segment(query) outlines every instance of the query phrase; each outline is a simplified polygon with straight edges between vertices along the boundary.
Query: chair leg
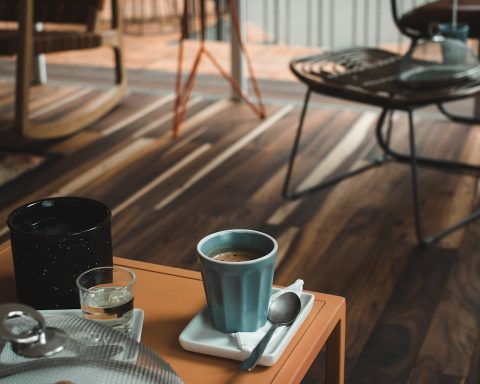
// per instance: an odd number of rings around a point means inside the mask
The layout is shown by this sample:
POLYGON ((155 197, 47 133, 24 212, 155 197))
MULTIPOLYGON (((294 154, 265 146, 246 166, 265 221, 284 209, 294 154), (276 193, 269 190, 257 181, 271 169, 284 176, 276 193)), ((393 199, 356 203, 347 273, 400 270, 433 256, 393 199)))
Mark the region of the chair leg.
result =
POLYGON ((312 90, 309 88, 306 93, 302 110, 300 117, 299 126, 298 126, 292 149, 290 154, 286 177, 284 183, 282 191, 282 196, 287 199, 293 199, 299 197, 294 194, 296 193, 289 194, 289 187, 293 169, 302 131, 308 105, 312 90))
POLYGON ((437 241, 465 225, 480 217, 480 209, 473 212, 468 216, 454 224, 451 225, 429 236, 425 236, 423 231, 420 206, 420 201, 418 183, 417 172, 418 158, 416 152, 415 134, 414 130, 413 113, 412 110, 408 111, 409 131, 410 160, 412 184, 412 190, 416 237, 420 246, 424 247, 437 241))
POLYGON ((119 84, 123 82, 125 77, 125 70, 123 64, 121 48, 115 47, 113 48, 114 56, 114 64, 115 84, 119 84))
MULTIPOLYGON (((341 181, 364 172, 380 165, 384 163, 386 158, 383 156, 374 160, 363 166, 351 171, 343 173, 328 180, 322 182, 312 187, 301 190, 297 190, 290 192, 290 184, 301 135, 312 90, 309 88, 306 93, 302 110, 299 123, 289 159, 289 161, 282 191, 282 195, 285 199, 294 200, 304 196, 318 191, 331 186, 341 181)), ((377 131, 382 130, 388 110, 384 109, 379 118, 377 124, 377 131)))
MULTIPOLYGON (((470 124, 480 124, 480 117, 471 116, 473 117, 466 116, 463 116, 450 113, 445 107, 444 104, 437 104, 437 107, 442 114, 452 121, 461 123, 470 124)), ((474 96, 477 97, 479 96, 474 96)))
MULTIPOLYGON (((31 41, 22 40, 21 47, 18 57, 16 105, 16 123, 21 135, 29 139, 53 139, 68 136, 84 128, 93 123, 115 107, 125 95, 127 87, 127 79, 123 59, 119 20, 116 20, 116 38, 107 30, 106 35, 109 41, 103 45, 108 46, 113 50, 114 58, 114 68, 115 84, 108 90, 90 99, 77 108, 58 119, 44 123, 31 120, 28 113, 30 76, 31 76, 32 56, 31 41)), ((116 1, 112 5, 113 9, 112 14, 118 14, 114 10, 118 11, 116 1)))
POLYGON ((428 240, 423 237, 422 222, 421 223, 420 206, 418 189, 417 174, 417 161, 416 148, 414 126, 413 119, 413 115, 412 111, 408 111, 409 135, 410 158, 411 172, 412 189, 413 203, 414 212, 415 228, 415 232, 418 243, 422 246, 428 245, 428 240))
MULTIPOLYGON (((385 119, 388 115, 387 129, 385 142, 386 148, 390 148, 392 130, 393 128, 393 119, 394 111, 392 110, 385 110, 384 113, 386 114, 385 119)), ((383 137, 382 133, 382 129, 384 125, 383 123, 381 124, 377 124, 376 129, 376 133, 378 137, 379 134, 382 138, 383 137)), ((380 149, 381 147, 383 153, 381 159, 385 162, 389 156, 389 154, 384 148, 380 146, 380 149)))
POLYGON ((21 2, 22 11, 20 14, 18 40, 19 49, 17 55, 16 72, 15 107, 15 122, 17 131, 20 136, 23 135, 24 129, 28 122, 29 105, 30 89, 32 73, 33 33, 34 24, 33 23, 33 0, 21 2))
MULTIPOLYGON (((32 84, 38 85, 47 83, 47 69, 45 55, 43 54, 39 54, 34 56, 32 63, 32 84)), ((43 27, 43 23, 35 23, 35 31, 41 32, 44 28, 43 27)))
MULTIPOLYGON (((466 163, 433 158, 421 156, 416 156, 416 164, 423 166, 428 166, 445 170, 462 173, 475 174, 480 174, 480 166, 466 163)), ((377 127, 376 136, 377 134, 377 142, 384 152, 384 153, 398 162, 411 163, 412 159, 411 154, 400 153, 394 150, 390 147, 389 138, 385 139, 381 131, 381 127, 377 127)), ((409 116, 409 119, 414 118, 409 116)))

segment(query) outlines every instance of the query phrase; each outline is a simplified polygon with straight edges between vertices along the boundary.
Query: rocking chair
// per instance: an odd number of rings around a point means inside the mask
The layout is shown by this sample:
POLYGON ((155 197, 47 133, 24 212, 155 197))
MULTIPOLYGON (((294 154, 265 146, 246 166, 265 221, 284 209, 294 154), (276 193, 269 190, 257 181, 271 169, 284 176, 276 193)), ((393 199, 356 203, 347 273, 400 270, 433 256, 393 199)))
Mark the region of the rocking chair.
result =
POLYGON ((100 14, 105 0, 81 0, 77 1, 65 0, 0 0, 0 20, 18 22, 18 29, 6 28, 0 30, 0 55, 16 55, 15 127, 20 135, 29 139, 52 139, 70 135, 93 123, 119 103, 126 91, 126 77, 123 64, 120 5, 121 0, 111 0, 111 26, 107 29, 100 29, 100 14), (114 54, 114 63, 115 83, 111 89, 87 101, 79 107, 52 121, 44 122, 36 122, 29 117, 29 104, 33 61, 39 54, 96 48, 102 46, 112 47, 114 54), (55 28, 46 28, 41 31, 35 29, 35 23, 47 23, 55 28), (67 29, 67 25, 77 27, 67 29))

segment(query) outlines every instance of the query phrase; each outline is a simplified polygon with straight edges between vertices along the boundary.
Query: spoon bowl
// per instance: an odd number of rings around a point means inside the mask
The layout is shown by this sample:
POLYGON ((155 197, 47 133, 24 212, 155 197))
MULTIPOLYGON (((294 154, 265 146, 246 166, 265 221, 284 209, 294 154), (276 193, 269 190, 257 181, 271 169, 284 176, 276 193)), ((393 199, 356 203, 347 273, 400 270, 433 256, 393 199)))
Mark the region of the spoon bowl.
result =
POLYGON ((301 301, 299 296, 293 292, 287 292, 283 293, 273 300, 269 307, 268 314, 268 319, 272 322, 272 326, 254 349, 248 358, 241 363, 240 368, 243 370, 252 370, 257 364, 258 360, 265 350, 274 332, 279 326, 291 324, 297 317, 301 310, 301 301))
POLYGON ((295 320, 299 313, 301 309, 301 302, 299 296, 293 292, 285 292, 272 301, 269 307, 268 315, 268 319, 274 324, 284 325, 289 324, 295 320))

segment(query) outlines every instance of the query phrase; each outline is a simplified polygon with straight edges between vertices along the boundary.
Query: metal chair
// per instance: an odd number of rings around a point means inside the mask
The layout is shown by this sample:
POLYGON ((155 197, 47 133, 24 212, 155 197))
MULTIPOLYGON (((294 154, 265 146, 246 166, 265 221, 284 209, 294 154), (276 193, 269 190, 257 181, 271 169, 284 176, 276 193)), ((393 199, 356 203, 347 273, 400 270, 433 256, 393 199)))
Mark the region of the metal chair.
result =
POLYGON ((0 55, 16 55, 15 125, 20 135, 30 139, 51 139, 69 135, 93 123, 119 103, 126 91, 126 77, 123 64, 120 7, 121 0, 111 0, 112 20, 109 28, 102 29, 100 25, 100 13, 104 4, 104 0, 83 0, 79 1, 61 0, 0 0, 0 20, 14 21, 18 22, 18 29, 7 28, 0 30, 0 55), (33 61, 36 56, 56 52, 96 48, 102 46, 112 47, 114 54, 114 64, 115 84, 107 91, 102 93, 56 120, 45 122, 34 121, 29 116, 29 103, 33 61), (47 23, 57 28, 46 28, 40 31, 34 28, 34 23, 47 23), (78 28, 71 28, 74 24, 78 28))
MULTIPOLYGON (((404 56, 375 48, 353 48, 334 52, 330 52, 294 59, 290 64, 291 71, 307 88, 299 123, 290 156, 282 192, 284 198, 293 200, 331 186, 341 181, 383 164, 389 159, 410 164, 416 239, 421 246, 426 246, 444 237, 480 216, 479 209, 461 221, 430 235, 424 233, 420 208, 420 195, 417 178, 419 165, 430 166, 450 171, 469 172, 480 172, 480 166, 418 156, 416 152, 415 130, 413 112, 420 108, 470 97, 480 92, 480 69, 464 77, 443 83, 432 84, 429 88, 419 86, 401 80, 400 74, 424 65, 424 62, 412 60, 410 56, 404 56), (290 186, 295 162, 311 93, 316 93, 355 102, 364 103, 382 108, 376 127, 376 138, 383 155, 366 165, 354 170, 334 177, 310 188, 292 191, 290 186), (404 111, 408 114, 409 153, 400 153, 390 147, 390 137, 393 121, 392 116, 395 111, 404 111)), ((392 0, 392 6, 395 11, 396 3, 392 0)))
MULTIPOLYGON (((433 23, 448 23, 452 21, 453 4, 453 0, 435 0, 413 8, 401 15, 399 13, 396 2, 393 2, 392 11, 395 24, 401 32, 403 34, 411 39, 411 45, 410 49, 413 49, 419 40, 430 37, 430 28, 433 23)), ((480 2, 477 0, 458 0, 457 9, 457 23, 466 23, 469 27, 469 38, 477 40, 478 49, 480 49, 480 2)), ((474 117, 455 114, 449 111, 442 103, 437 106, 440 112, 453 121, 464 123, 471 123, 475 124, 480 122, 480 118, 475 116, 480 116, 480 98, 475 98, 474 117)))

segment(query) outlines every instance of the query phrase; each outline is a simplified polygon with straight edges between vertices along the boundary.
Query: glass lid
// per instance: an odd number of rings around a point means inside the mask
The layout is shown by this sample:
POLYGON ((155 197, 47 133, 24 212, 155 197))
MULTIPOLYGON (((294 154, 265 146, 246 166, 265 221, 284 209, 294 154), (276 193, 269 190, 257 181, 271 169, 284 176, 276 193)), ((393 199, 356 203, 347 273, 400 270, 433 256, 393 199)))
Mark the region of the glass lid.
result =
POLYGON ((40 383, 57 384, 87 384, 134 383, 181 384, 182 381, 166 362, 158 355, 123 332, 77 315, 57 313, 53 314, 43 314, 30 307, 20 304, 12 303, 0 305, 0 382, 11 384, 36 384, 40 383))

